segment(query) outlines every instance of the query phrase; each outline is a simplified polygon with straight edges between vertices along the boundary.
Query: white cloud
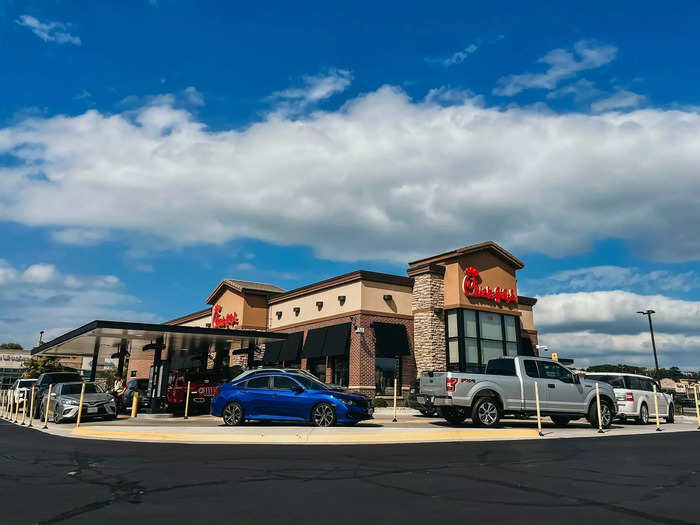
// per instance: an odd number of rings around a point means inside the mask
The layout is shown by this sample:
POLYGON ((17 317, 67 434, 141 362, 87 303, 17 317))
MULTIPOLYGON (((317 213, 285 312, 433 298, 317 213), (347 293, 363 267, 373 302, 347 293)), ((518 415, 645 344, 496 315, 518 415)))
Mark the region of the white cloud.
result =
POLYGON ((547 93, 546 98, 549 99, 554 99, 572 95, 575 101, 579 101, 592 98, 599 95, 600 91, 595 87, 594 83, 586 79, 580 79, 576 81, 561 87, 547 93))
POLYGON ((454 53, 447 58, 435 60, 436 59, 425 59, 429 62, 437 62, 446 67, 462 63, 471 55, 475 53, 478 49, 478 45, 471 43, 465 48, 454 53))
POLYGON ((247 271, 254 270, 255 268, 251 263, 243 262, 244 263, 240 263, 235 266, 235 269, 241 271, 247 271))
POLYGON ((301 114, 319 102, 345 90, 350 84, 352 80, 352 73, 347 70, 331 68, 326 73, 312 76, 304 76, 302 80, 304 85, 300 88, 291 88, 273 93, 268 99, 275 104, 275 114, 283 117, 301 114))
POLYGON ((153 322, 157 320, 154 315, 139 310, 140 300, 123 292, 120 280, 113 275, 74 275, 62 273, 52 265, 43 263, 32 264, 24 270, 13 267, 6 261, 0 259, 0 334, 8 341, 17 341, 28 349, 36 344, 39 331, 45 330, 44 340, 50 339, 95 319, 108 319, 153 322))
POLYGON ((194 87, 191 86, 184 89, 183 92, 184 95, 187 99, 190 104, 196 106, 201 106, 205 104, 203 94, 194 87))
POLYGON ((96 245, 107 239, 109 235, 107 231, 88 228, 67 228, 62 230, 51 232, 51 236, 54 241, 61 244, 66 244, 84 246, 96 245))
POLYGON ((625 90, 621 90, 604 99, 596 101, 591 104, 591 110, 597 113, 607 111, 618 109, 625 109, 636 108, 646 101, 646 96, 625 90))
POLYGON ((30 15, 21 15, 15 22, 19 25, 28 28, 37 36, 46 42, 55 42, 61 44, 71 44, 81 46, 81 39, 77 36, 72 35, 67 32, 69 24, 53 21, 42 22, 30 15))
POLYGON ((567 293, 541 296, 535 308, 535 323, 539 333, 539 342, 562 356, 575 358, 577 366, 608 363, 622 363, 653 367, 653 357, 647 318, 635 312, 650 309, 657 311, 653 316, 656 343, 661 367, 679 366, 700 369, 700 302, 674 299, 660 295, 643 295, 617 290, 607 291, 567 293))
POLYGON ((617 48, 610 45, 604 45, 589 41, 582 40, 575 43, 573 47, 574 52, 561 48, 552 50, 537 61, 550 67, 543 73, 534 73, 530 72, 502 77, 498 82, 498 87, 493 90, 494 94, 504 96, 513 96, 527 89, 537 88, 550 90, 556 88, 561 81, 572 77, 582 71, 599 68, 615 59, 617 52, 617 48))
POLYGON ((134 238, 152 235, 178 245, 227 242, 239 238, 252 238, 283 245, 296 244, 311 245, 318 256, 334 260, 387 259, 403 262, 485 239, 494 239, 516 253, 541 252, 557 257, 587 251, 596 239, 623 239, 645 257, 663 261, 700 260, 700 237, 688 233, 689 225, 700 223, 698 166, 700 162, 700 116, 697 112, 650 109, 621 113, 559 115, 534 109, 486 107, 480 99, 462 98, 448 105, 431 100, 413 101, 398 88, 385 87, 349 100, 339 111, 318 111, 302 118, 270 117, 242 130, 211 131, 189 111, 164 103, 108 115, 92 110, 76 116, 34 117, 0 129, 0 153, 16 157, 14 165, 0 167, 0 219, 61 230, 89 229, 134 238))

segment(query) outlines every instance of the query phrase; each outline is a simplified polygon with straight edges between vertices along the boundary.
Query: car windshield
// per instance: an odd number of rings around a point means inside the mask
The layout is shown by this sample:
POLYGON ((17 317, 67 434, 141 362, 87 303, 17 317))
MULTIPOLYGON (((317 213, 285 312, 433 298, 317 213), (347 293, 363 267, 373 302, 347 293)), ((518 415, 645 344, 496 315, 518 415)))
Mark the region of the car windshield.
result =
MULTIPOLYGON (((69 384, 67 385, 63 385, 61 392, 62 395, 72 395, 81 393, 82 384, 69 384)), ((88 394, 103 393, 103 390, 97 384, 93 383, 85 383, 85 393, 88 394)))
POLYGON ((606 375, 596 376, 589 376, 590 379, 603 382, 610 384, 614 388, 626 388, 623 376, 606 375))
POLYGON ((33 380, 20 380, 18 386, 19 388, 30 387, 34 384, 35 381, 33 380))
POLYGON ((45 376, 42 382, 44 385, 53 384, 64 382, 81 382, 82 378, 79 374, 75 373, 59 373, 45 376))
POLYGON ((319 381, 306 376, 298 374, 294 374, 293 377, 300 383, 308 390, 329 390, 327 385, 319 381))

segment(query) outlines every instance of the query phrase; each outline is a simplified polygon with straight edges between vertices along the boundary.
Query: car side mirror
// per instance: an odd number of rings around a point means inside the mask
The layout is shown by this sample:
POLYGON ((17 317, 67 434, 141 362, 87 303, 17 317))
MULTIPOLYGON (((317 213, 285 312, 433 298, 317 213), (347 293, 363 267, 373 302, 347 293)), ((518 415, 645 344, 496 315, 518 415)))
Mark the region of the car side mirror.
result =
POLYGON ((51 395, 51 397, 56 397, 56 393, 54 392, 52 392, 51 395))
POLYGON ((291 390, 297 394, 304 392, 304 388, 300 386, 293 386, 291 390))

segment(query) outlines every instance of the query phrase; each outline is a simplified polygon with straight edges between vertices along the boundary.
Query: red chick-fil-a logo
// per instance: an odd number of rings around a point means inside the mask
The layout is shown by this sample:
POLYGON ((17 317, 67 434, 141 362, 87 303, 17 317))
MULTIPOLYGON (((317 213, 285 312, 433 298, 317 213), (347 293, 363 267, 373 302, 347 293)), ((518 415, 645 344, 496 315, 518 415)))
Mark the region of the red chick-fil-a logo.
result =
POLYGON ((239 323, 238 318, 236 312, 232 313, 234 314, 229 313, 224 316, 221 315, 222 306, 217 304, 213 309, 212 324, 212 328, 227 328, 235 325, 239 323))
POLYGON ((463 282, 463 288, 465 295, 472 297, 477 297, 494 300, 497 303, 505 302, 506 303, 517 303, 517 296, 514 290, 510 289, 508 290, 497 287, 493 289, 487 286, 483 287, 478 284, 477 278, 480 272, 475 267, 469 267, 464 270, 465 276, 463 282))

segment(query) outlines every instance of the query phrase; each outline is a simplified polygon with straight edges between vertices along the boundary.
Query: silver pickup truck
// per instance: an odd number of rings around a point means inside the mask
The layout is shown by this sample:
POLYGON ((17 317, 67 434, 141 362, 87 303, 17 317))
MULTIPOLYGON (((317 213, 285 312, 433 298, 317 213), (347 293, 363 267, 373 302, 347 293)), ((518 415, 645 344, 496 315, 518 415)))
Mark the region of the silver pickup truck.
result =
POLYGON ((603 428, 609 428, 616 413, 617 405, 614 390, 609 384, 581 378, 560 364, 550 359, 520 356, 509 358, 490 359, 484 374, 463 372, 424 372, 420 379, 420 394, 422 402, 437 407, 439 414, 451 424, 460 424, 470 415, 475 425, 486 427, 497 426, 503 414, 526 416, 536 415, 535 381, 538 383, 541 415, 550 417, 556 426, 564 426, 572 420, 586 417, 593 427, 598 427, 598 421, 595 384, 599 385, 601 405, 601 419, 603 428))

